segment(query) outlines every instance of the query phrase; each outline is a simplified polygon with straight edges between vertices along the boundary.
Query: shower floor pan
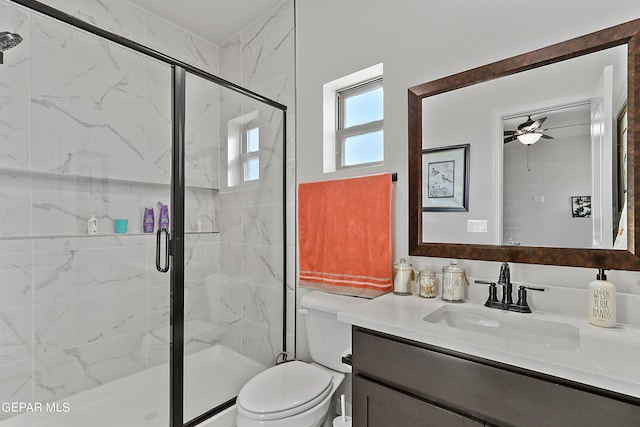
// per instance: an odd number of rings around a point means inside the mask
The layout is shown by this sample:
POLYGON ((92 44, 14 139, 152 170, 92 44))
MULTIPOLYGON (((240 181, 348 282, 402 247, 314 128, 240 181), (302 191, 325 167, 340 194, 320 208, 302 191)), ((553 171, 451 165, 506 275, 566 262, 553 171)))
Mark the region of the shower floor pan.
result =
MULTIPOLYGON (((22 414, 0 422, 0 427, 107 427, 124 426, 167 427, 169 418, 168 365, 165 363, 104 385, 70 396, 58 402, 58 407, 63 408, 64 402, 68 404, 69 412, 35 412, 22 414)), ((267 367, 218 344, 213 347, 185 356, 185 385, 184 389, 185 413, 185 420, 189 420, 212 408, 216 404, 220 404, 235 396, 246 382, 267 367)))

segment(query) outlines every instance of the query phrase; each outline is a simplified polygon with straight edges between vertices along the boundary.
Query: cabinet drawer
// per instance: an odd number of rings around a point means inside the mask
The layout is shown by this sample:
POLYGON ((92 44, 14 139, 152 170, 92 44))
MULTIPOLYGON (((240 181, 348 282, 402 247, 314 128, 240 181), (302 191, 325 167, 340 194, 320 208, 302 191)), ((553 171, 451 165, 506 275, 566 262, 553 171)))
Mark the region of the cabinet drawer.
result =
POLYGON ((369 378, 454 411, 500 426, 509 425, 527 427, 552 426, 575 427, 597 426, 640 427, 640 406, 559 383, 503 369, 495 362, 479 363, 480 359, 472 360, 436 347, 399 341, 390 336, 359 328, 353 328, 353 360, 354 374, 369 378))
POLYGON ((460 415, 400 392, 367 380, 359 376, 353 377, 354 412, 353 416, 354 422, 354 427, 448 427, 479 427, 485 424, 460 415))

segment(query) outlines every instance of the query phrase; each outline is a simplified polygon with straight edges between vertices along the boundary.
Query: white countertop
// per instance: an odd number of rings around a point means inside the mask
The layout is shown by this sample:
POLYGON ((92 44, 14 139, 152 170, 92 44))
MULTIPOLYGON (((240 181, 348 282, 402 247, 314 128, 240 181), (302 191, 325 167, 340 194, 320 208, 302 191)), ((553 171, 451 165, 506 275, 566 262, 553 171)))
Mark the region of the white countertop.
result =
POLYGON ((529 314, 516 313, 487 308, 480 304, 469 302, 458 304, 445 302, 439 299, 427 299, 416 296, 399 296, 390 293, 338 313, 338 320, 354 325, 411 340, 444 348, 562 378, 639 398, 640 392, 640 327, 619 324, 613 328, 602 328, 591 325, 583 318, 536 312, 529 314), (524 318, 547 320, 575 326, 579 331, 579 345, 573 349, 548 348, 541 345, 496 337, 483 333, 467 331, 424 321, 424 317, 447 305, 464 306, 503 313, 507 316, 530 316, 524 318))

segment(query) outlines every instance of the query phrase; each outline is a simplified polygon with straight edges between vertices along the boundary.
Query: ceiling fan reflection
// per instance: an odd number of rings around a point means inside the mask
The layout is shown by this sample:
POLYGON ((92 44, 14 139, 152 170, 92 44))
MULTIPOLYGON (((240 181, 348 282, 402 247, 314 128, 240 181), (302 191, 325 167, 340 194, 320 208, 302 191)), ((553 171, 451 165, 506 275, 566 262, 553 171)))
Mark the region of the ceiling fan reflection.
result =
POLYGON ((533 120, 530 114, 526 121, 518 125, 517 129, 512 131, 510 130, 504 131, 504 143, 511 142, 517 140, 525 145, 531 145, 537 142, 541 138, 548 139, 552 139, 554 138, 544 133, 550 129, 540 129, 547 117, 543 117, 539 119, 533 120))

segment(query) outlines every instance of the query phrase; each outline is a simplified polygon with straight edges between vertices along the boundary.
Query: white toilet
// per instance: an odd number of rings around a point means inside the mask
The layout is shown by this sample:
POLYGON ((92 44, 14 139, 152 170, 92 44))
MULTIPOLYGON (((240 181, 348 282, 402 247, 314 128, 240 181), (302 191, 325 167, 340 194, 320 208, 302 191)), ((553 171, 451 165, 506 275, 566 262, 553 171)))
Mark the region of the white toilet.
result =
POLYGON ((350 372, 350 367, 341 362, 342 354, 351 347, 351 326, 338 321, 336 313, 366 301, 365 299, 331 294, 319 291, 312 291, 302 296, 301 302, 305 315, 305 322, 311 357, 315 363, 295 361, 280 364, 263 371, 244 385, 237 398, 237 427, 316 427, 321 425, 327 415, 334 392, 344 379, 344 373, 350 372))

